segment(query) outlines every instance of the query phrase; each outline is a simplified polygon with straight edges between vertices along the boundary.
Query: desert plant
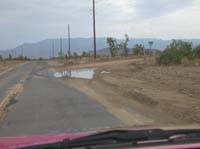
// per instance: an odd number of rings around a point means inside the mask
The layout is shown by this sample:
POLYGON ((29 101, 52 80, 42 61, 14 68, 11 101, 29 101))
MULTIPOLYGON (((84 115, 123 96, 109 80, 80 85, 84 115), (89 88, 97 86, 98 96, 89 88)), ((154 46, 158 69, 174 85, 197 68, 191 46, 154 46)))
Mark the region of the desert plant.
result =
POLYGON ((126 56, 128 56, 128 46, 129 38, 127 34, 125 34, 125 40, 123 44, 123 49, 125 57, 126 56))
POLYGON ((192 51, 192 43, 188 42, 186 42, 179 40, 173 40, 171 44, 167 46, 167 47, 160 55, 157 59, 157 62, 160 64, 180 64, 182 59, 185 57, 189 58, 193 58, 194 54, 193 52, 192 54, 193 49, 192 51))
POLYGON ((74 59, 78 58, 78 54, 75 52, 73 52, 73 58, 76 58, 74 59))
POLYGON ((10 54, 9 53, 8 60, 12 60, 12 55, 10 54))
POLYGON ((192 50, 192 43, 188 42, 185 42, 181 40, 173 40, 171 44, 167 46, 168 47, 164 50, 168 50, 171 51, 169 50, 173 51, 177 51, 175 50, 180 51, 181 55, 184 57, 185 57, 189 56, 192 50))
POLYGON ((83 51, 81 56, 84 57, 88 57, 90 55, 85 51, 83 51))
POLYGON ((200 58, 200 45, 196 46, 194 49, 194 53, 197 58, 200 58))
POLYGON ((180 51, 178 50, 166 50, 157 58, 157 62, 160 64, 165 64, 163 65, 172 64, 180 64, 182 59, 182 56, 180 51))
POLYGON ((136 55, 143 55, 145 50, 145 49, 144 45, 140 44, 136 44, 133 48, 133 54, 136 55))
POLYGON ((109 46, 110 52, 112 57, 116 56, 116 52, 118 48, 117 49, 118 45, 116 39, 112 38, 113 37, 108 37, 107 39, 107 43, 109 46))

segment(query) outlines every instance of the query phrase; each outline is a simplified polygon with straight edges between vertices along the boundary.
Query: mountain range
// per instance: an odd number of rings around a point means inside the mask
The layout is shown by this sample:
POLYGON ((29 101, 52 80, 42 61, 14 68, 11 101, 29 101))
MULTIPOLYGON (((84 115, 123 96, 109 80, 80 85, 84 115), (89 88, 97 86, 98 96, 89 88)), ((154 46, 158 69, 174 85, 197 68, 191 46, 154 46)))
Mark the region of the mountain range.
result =
MULTIPOLYGON (((10 54, 14 56, 18 56, 23 54, 23 55, 28 57, 31 58, 48 58, 53 56, 53 52, 52 47, 54 41, 54 56, 58 56, 58 54, 61 48, 60 39, 46 39, 35 43, 25 43, 14 48, 1 51, 0 50, 0 55, 6 57, 10 54)), ((129 48, 131 48, 136 44, 142 44, 146 47, 144 48, 149 48, 148 42, 151 41, 154 43, 152 47, 153 49, 164 50, 168 44, 169 45, 172 41, 173 40, 166 40, 151 38, 153 39, 147 38, 131 38, 129 42, 129 48)), ((88 52, 93 50, 93 38, 72 38, 71 41, 71 51, 80 54, 84 51, 88 52)), ((105 55, 109 54, 108 46, 106 42, 106 38, 97 38, 97 54, 101 55, 105 55)), ((67 53, 68 49, 68 39, 62 39, 62 49, 63 53, 67 53)), ((194 47, 195 46, 199 44, 200 44, 200 39, 182 39, 185 41, 192 42, 194 47)), ((123 39, 118 39, 119 44, 122 40, 123 39)))

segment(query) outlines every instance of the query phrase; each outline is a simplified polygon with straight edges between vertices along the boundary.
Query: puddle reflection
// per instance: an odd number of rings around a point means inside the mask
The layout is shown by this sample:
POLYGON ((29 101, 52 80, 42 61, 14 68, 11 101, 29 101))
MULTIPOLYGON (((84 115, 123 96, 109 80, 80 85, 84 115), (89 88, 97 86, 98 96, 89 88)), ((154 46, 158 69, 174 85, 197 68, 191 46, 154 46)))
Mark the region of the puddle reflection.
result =
POLYGON ((88 79, 92 79, 94 75, 95 74, 94 69, 78 69, 76 70, 71 70, 60 72, 54 72, 54 77, 59 78, 66 77, 77 78, 88 79))

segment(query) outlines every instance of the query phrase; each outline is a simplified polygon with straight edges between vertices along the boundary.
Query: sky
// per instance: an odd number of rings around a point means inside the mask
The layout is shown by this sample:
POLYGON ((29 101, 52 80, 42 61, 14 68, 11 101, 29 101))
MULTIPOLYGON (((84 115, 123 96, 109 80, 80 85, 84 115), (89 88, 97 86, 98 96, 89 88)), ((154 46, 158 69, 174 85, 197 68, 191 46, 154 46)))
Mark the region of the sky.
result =
MULTIPOLYGON (((106 37, 111 36, 117 38, 122 38, 126 34, 133 38, 160 38, 164 39, 191 38, 200 38, 200 18, 199 20, 200 12, 200 0, 96 0, 96 19, 97 37, 106 37)), ((71 37, 93 37, 92 18, 92 0, 0 0, 0 50, 13 48, 23 43, 34 42, 49 38, 67 38, 67 25, 71 24, 71 37)))

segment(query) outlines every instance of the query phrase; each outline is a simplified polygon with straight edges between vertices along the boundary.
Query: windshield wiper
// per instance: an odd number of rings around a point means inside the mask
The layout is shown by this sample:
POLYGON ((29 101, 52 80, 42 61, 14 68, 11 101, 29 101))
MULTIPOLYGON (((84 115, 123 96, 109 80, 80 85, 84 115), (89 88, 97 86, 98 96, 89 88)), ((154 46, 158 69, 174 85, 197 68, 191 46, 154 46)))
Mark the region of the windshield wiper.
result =
POLYGON ((84 137, 78 139, 68 140, 64 140, 61 142, 51 144, 30 147, 34 149, 47 148, 75 148, 89 148, 101 146, 107 147, 106 146, 126 145, 129 144, 133 145, 138 145, 138 142, 144 141, 142 142, 149 141, 164 140, 169 143, 172 142, 177 139, 182 138, 196 138, 200 139, 200 129, 184 130, 185 129, 179 130, 169 130, 153 129, 151 130, 116 130, 99 133, 84 137), (173 136, 177 136, 178 137, 173 137, 173 136))

